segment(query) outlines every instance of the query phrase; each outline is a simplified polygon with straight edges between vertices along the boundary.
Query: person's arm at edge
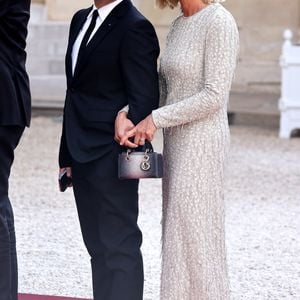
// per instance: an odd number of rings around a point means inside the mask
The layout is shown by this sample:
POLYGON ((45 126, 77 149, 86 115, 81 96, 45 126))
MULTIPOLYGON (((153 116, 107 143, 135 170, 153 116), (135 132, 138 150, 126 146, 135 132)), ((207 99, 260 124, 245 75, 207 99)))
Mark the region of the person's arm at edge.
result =
POLYGON ((132 25, 124 37, 121 48, 121 61, 123 76, 127 94, 128 102, 128 118, 135 124, 139 123, 142 120, 158 107, 159 101, 159 91, 157 65, 157 61, 159 54, 159 48, 158 39, 153 26, 148 20, 141 20, 132 25))

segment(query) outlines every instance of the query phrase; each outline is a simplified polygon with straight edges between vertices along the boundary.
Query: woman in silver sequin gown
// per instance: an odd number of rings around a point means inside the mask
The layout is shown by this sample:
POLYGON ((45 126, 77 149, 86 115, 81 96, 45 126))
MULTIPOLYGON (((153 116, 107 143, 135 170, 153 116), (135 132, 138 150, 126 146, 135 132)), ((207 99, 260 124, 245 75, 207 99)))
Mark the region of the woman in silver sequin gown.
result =
MULTIPOLYGON (((145 138, 152 138, 152 134, 146 136, 144 132, 152 133, 159 128, 164 128, 164 144, 165 176, 163 180, 163 235, 161 289, 161 300, 226 300, 230 298, 228 274, 226 258, 224 214, 224 164, 228 151, 230 138, 227 114, 227 102, 236 64, 239 45, 238 31, 233 16, 219 3, 224 1, 181 0, 180 2, 183 12, 173 23, 167 39, 166 49, 161 59, 160 75, 161 93, 161 107, 154 112, 134 129, 134 134, 140 138, 142 144, 145 138), (193 8, 197 11, 186 17, 185 8, 193 8)), ((177 0, 159 0, 159 4, 177 3, 177 0)))

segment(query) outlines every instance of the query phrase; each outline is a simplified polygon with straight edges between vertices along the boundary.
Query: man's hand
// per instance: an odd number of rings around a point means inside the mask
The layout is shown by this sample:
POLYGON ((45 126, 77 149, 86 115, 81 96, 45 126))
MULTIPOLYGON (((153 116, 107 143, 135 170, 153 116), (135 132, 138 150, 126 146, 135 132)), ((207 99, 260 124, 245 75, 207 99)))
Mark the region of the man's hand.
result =
MULTIPOLYGON (((66 167, 64 168, 60 168, 59 171, 59 177, 65 172, 67 172, 67 177, 72 178, 72 168, 70 167, 66 167)), ((69 187, 72 187, 72 184, 70 184, 69 187)))
POLYGON ((66 167, 64 168, 60 168, 59 171, 59 175, 63 174, 66 170, 67 173, 67 177, 72 178, 72 168, 70 167, 66 167))
POLYGON ((128 139, 132 137, 134 137, 134 141, 133 145, 144 145, 146 140, 150 141, 151 142, 152 141, 157 130, 157 129, 153 121, 152 115, 149 115, 135 127, 126 133, 124 137, 121 140, 120 145, 127 145, 128 143, 128 139))
POLYGON ((138 146, 128 140, 127 136, 127 132, 131 130, 135 127, 133 123, 127 118, 127 112, 119 112, 115 121, 115 135, 114 139, 119 143, 124 139, 124 143, 121 145, 123 145, 130 148, 135 148, 138 146))

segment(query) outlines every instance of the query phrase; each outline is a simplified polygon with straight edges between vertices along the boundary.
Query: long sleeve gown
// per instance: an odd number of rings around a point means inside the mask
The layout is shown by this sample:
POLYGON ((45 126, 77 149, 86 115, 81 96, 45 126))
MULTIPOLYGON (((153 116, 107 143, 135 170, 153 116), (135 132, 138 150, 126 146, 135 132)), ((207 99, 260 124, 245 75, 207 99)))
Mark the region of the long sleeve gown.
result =
POLYGON ((229 300, 229 284, 226 257, 224 220, 224 164, 229 148, 230 136, 227 115, 227 103, 236 64, 239 45, 238 31, 233 16, 220 4, 210 4, 199 12, 189 17, 179 16, 173 23, 167 39, 167 46, 161 60, 160 74, 161 92, 161 107, 153 112, 153 119, 156 126, 164 129, 164 144, 165 176, 163 180, 163 231, 161 300, 229 300))

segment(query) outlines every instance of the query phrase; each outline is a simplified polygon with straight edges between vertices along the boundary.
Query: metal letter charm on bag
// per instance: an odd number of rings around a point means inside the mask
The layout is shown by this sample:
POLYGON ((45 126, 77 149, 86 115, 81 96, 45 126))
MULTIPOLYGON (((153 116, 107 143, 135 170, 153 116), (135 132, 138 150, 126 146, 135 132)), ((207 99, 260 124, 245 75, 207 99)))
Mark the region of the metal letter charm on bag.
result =
POLYGON ((128 149, 127 152, 122 152, 124 153, 119 154, 118 167, 119 179, 132 179, 155 178, 163 178, 163 158, 162 154, 154 152, 152 146, 149 148, 151 149, 147 148, 143 151, 136 151, 128 149))

